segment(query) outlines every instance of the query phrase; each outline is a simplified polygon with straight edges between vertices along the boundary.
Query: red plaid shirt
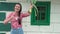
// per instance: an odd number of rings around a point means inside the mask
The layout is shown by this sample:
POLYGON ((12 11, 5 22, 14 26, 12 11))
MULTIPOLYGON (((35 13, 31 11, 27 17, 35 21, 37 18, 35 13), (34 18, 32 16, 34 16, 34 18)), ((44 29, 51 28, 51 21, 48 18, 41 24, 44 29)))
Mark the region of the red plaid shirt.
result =
MULTIPOLYGON (((15 12, 10 13, 7 17, 7 19, 11 17, 12 14, 14 17, 11 21, 11 27, 13 28, 17 28, 22 27, 22 23, 20 26, 18 23, 17 16, 14 16, 13 13, 15 12)), ((21 19, 30 15, 27 11, 27 13, 21 13, 20 17, 21 21, 23 20, 21 19)))

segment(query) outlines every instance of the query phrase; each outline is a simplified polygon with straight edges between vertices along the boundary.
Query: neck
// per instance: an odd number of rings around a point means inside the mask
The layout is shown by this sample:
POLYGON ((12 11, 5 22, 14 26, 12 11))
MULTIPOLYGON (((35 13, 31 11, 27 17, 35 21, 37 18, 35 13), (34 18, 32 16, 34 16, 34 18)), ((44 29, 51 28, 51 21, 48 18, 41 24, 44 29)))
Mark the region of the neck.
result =
POLYGON ((15 15, 18 16, 18 12, 15 12, 15 15))

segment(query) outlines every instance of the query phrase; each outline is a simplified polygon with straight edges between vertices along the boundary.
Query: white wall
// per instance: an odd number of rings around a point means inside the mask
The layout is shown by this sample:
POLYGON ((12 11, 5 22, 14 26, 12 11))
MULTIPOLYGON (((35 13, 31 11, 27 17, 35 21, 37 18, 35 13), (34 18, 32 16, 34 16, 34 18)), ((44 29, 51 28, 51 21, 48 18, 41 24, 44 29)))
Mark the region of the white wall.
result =
MULTIPOLYGON (((50 20, 50 26, 34 26, 30 25, 30 16, 25 18, 23 18, 22 22, 24 33, 25 34, 60 34, 60 15, 59 17, 60 13, 60 0, 37 0, 40 1, 51 1, 51 7, 50 20)), ((23 12, 26 12, 28 10, 29 4, 30 3, 22 3, 23 8, 23 12)), ((9 2, 15 2, 13 1, 18 2, 20 1, 18 0, 13 0, 15 1, 9 0, 6 1, 9 2)), ((6 32, 6 34, 10 33, 11 32, 6 32)), ((6 13, 7 13, 7 12, 6 11, 6 13)))

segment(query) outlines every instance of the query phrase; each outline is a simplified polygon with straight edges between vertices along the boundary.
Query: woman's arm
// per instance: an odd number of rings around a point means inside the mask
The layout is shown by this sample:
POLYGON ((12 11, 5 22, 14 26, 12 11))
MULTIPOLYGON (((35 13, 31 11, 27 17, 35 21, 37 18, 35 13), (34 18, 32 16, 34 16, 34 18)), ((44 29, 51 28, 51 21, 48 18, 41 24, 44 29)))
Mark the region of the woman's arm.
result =
POLYGON ((4 24, 6 24, 13 18, 12 14, 13 13, 9 14, 7 18, 4 20, 4 24))
POLYGON ((7 24, 12 18, 11 16, 10 18, 6 18, 4 21, 4 24, 7 24))

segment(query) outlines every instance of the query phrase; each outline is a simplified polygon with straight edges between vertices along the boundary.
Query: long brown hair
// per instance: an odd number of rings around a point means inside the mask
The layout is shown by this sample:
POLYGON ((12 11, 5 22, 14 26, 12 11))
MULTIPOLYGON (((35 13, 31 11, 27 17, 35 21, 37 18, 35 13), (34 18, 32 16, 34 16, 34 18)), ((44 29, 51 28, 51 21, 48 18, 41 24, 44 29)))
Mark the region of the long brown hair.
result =
POLYGON ((20 5, 20 9, 18 13, 18 18, 19 16, 18 20, 18 24, 21 25, 21 21, 20 16, 22 9, 22 5, 20 3, 16 3, 20 5))

